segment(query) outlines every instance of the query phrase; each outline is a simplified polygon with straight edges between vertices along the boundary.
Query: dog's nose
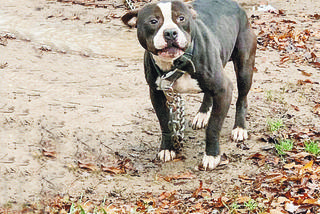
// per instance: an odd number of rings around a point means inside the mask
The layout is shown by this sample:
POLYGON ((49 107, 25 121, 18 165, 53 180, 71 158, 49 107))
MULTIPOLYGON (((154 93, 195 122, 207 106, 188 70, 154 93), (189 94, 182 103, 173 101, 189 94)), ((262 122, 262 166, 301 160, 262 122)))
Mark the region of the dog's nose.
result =
POLYGON ((176 40, 176 39, 178 35, 178 33, 176 29, 168 29, 164 31, 164 37, 166 41, 172 41, 176 40))

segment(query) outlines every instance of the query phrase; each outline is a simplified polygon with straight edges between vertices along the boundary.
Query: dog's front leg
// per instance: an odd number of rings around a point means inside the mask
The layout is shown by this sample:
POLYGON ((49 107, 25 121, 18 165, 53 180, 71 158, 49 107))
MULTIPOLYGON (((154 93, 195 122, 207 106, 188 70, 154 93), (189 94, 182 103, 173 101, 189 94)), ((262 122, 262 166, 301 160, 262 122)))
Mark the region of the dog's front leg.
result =
POLYGON ((205 170, 211 170, 218 166, 220 162, 220 151, 219 142, 220 134, 224 120, 226 116, 231 103, 232 97, 232 82, 227 78, 225 85, 221 91, 217 94, 213 95, 213 102, 211 115, 208 124, 206 131, 206 148, 204 157, 202 163, 205 170))
POLYGON ((168 126, 169 118, 169 110, 166 104, 167 99, 162 91, 150 88, 150 95, 152 104, 156 112, 160 125, 162 133, 162 136, 160 148, 160 152, 158 153, 158 157, 160 160, 165 162, 173 160, 176 156, 174 149, 172 138, 171 139, 172 134, 168 126))

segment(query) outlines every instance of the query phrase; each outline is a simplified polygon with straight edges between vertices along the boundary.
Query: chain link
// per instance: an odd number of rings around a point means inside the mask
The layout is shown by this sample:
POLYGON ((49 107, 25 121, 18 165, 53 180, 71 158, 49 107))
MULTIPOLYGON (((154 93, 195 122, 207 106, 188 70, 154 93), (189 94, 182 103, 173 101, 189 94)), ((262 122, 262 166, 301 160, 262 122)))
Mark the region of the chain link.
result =
POLYGON ((164 91, 165 97, 166 95, 167 100, 166 104, 169 109, 169 118, 168 127, 172 134, 171 138, 173 142, 174 149, 177 150, 181 147, 181 141, 183 140, 184 136, 184 131, 186 126, 185 123, 185 109, 184 105, 185 105, 184 101, 179 93, 174 92, 174 91, 171 86, 169 89, 164 91))
POLYGON ((127 2, 127 6, 128 6, 130 10, 135 10, 135 7, 132 1, 133 0, 125 0, 126 4, 127 2))

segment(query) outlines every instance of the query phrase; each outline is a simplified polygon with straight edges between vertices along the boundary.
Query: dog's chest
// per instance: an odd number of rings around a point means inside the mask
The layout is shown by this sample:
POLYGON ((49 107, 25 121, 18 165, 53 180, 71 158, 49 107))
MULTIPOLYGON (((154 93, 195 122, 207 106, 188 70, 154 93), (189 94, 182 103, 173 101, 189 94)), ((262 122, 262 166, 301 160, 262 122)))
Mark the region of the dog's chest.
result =
MULTIPOLYGON (((201 88, 200 88, 197 80, 192 78, 191 79, 191 75, 187 73, 186 73, 181 76, 181 77, 174 81, 174 82, 172 85, 173 90, 179 93, 198 93, 202 92, 201 88)), ((165 61, 161 60, 162 59, 155 55, 153 55, 155 62, 161 70, 168 70, 172 69, 173 64, 173 60, 169 61, 165 61)), ((158 86, 159 87, 161 83, 160 79, 162 78, 160 77, 158 77, 156 81, 156 83, 158 86)), ((166 85, 171 85, 171 83, 167 82, 166 85)))
MULTIPOLYGON (((172 83, 168 82, 167 83, 168 86, 172 84, 172 88, 175 92, 182 93, 198 93, 202 92, 201 88, 199 87, 198 82, 196 79, 191 78, 191 76, 187 73, 186 73, 172 83)), ((158 77, 156 83, 159 87, 160 80, 160 77, 158 77)))
POLYGON ((173 87, 174 91, 178 92, 179 93, 199 93, 202 91, 199 86, 197 80, 192 78, 191 77, 188 73, 186 73, 174 82, 173 87))

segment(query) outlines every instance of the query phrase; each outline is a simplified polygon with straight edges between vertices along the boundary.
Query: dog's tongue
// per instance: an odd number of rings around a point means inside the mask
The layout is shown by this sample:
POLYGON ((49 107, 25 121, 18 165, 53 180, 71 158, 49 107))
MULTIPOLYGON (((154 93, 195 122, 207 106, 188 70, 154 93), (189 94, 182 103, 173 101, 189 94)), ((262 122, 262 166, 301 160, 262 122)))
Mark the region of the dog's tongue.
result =
POLYGON ((170 55, 175 55, 178 51, 180 49, 173 47, 171 47, 167 49, 167 53, 170 55))
POLYGON ((169 47, 171 48, 167 48, 161 51, 159 54, 160 55, 163 57, 174 58, 177 56, 182 54, 182 50, 178 48, 174 47, 169 47))

